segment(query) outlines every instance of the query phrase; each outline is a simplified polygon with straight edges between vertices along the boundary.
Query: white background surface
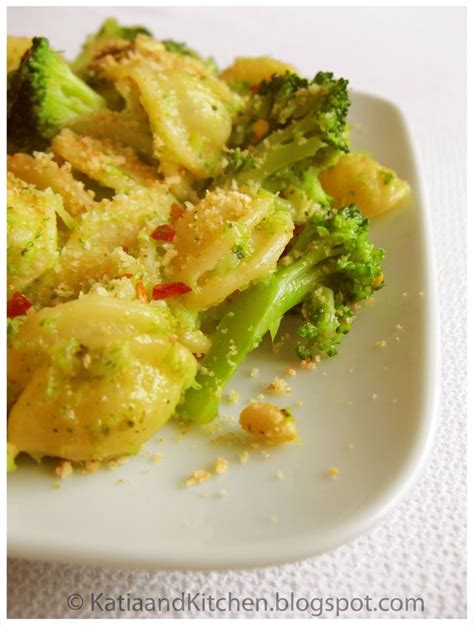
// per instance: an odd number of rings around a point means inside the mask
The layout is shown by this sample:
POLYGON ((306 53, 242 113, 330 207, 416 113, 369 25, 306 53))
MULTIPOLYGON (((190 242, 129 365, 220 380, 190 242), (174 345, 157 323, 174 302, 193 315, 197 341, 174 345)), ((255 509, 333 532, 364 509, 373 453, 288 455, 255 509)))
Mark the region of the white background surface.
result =
MULTIPOLYGON (((442 392, 438 434, 428 467, 411 496, 389 517, 368 534, 330 554, 296 564, 246 572, 207 573, 153 572, 95 569, 88 567, 12 560, 9 564, 9 617, 51 617, 92 616, 86 610, 73 613, 66 608, 66 597, 71 593, 102 592, 106 595, 175 596, 182 591, 217 595, 230 592, 237 596, 271 596, 277 591, 302 597, 423 596, 426 617, 464 617, 465 613, 465 181, 465 12, 462 8, 309 8, 305 9, 245 8, 152 8, 9 9, 9 33, 50 36, 55 46, 74 54, 70 33, 93 31, 104 17, 115 14, 125 23, 144 23, 157 35, 185 41, 203 53, 215 56, 222 67, 237 54, 272 54, 295 64, 302 72, 312 76, 317 69, 327 69, 350 78, 353 87, 387 97, 399 105, 409 119, 421 155, 432 213, 439 285, 442 335, 442 392)), ((382 616, 362 611, 344 616, 382 616)), ((190 616, 225 616, 193 612, 190 616)), ((305 616, 309 614, 287 613, 279 616, 305 616)), ((182 616, 186 614, 164 613, 160 616, 182 616)))

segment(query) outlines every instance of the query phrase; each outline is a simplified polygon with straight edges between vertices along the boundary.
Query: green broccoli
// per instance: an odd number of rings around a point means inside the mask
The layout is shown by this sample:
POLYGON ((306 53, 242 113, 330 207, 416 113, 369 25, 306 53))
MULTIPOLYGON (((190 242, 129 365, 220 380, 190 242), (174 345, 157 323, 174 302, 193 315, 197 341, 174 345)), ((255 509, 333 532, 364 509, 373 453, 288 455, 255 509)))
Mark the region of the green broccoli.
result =
POLYGON ((311 360, 317 353, 324 353, 329 356, 334 356, 337 352, 336 346, 340 343, 342 336, 350 330, 353 313, 351 306, 344 303, 344 297, 340 294, 336 295, 331 288, 324 286, 318 286, 306 299, 303 303, 301 310, 303 317, 306 321, 297 330, 297 335, 306 341, 297 345, 296 352, 302 360, 311 360))
POLYGON ((368 241, 368 223, 353 204, 336 212, 316 213, 309 220, 275 273, 267 280, 255 284, 233 299, 218 326, 215 337, 198 373, 195 386, 187 391, 179 413, 180 417, 201 423, 209 422, 217 416, 219 399, 225 385, 250 351, 256 348, 267 331, 274 335, 283 315, 291 309, 304 302, 305 323, 298 333, 307 343, 298 347, 299 355, 310 358, 320 351, 331 353, 343 333, 348 329, 347 316, 340 315, 342 310, 350 309, 354 303, 368 297, 381 280, 382 271, 380 264, 384 253, 368 241), (327 290, 320 291, 321 296, 326 295, 324 303, 316 293, 324 286, 327 290), (329 296, 329 289, 333 292, 334 301, 329 296), (312 334, 308 323, 315 327, 312 334))
POLYGON ((190 56, 190 57, 198 59, 200 58, 199 54, 190 48, 186 44, 182 42, 178 42, 171 39, 164 39, 160 41, 166 48, 168 51, 186 56, 190 56))
POLYGON ((19 67, 10 83, 8 126, 8 142, 17 150, 30 149, 34 147, 40 148, 75 117, 102 109, 105 104, 103 98, 93 90, 72 72, 70 68, 60 55, 50 49, 48 39, 41 37, 36 37, 23 57, 19 67))
POLYGON ((213 74, 218 74, 218 69, 216 63, 213 58, 208 58, 206 59, 201 56, 195 51, 182 42, 178 42, 171 39, 165 39, 160 41, 166 48, 170 52, 186 56, 188 56, 201 61, 208 70, 213 74))
POLYGON ((288 72, 283 75, 275 75, 268 81, 264 81, 251 90, 244 107, 238 112, 229 142, 230 149, 251 155, 255 163, 254 167, 236 168, 234 160, 228 157, 230 164, 224 171, 224 177, 219 180, 220 184, 231 178, 242 184, 256 183, 276 191, 283 189, 294 175, 294 168, 298 166, 299 171, 315 165, 320 171, 333 164, 338 155, 348 151, 347 115, 349 106, 348 83, 345 79, 335 79, 331 73, 320 72, 310 81, 288 72))
POLYGON ((132 41, 140 34, 146 35, 151 37, 152 33, 144 27, 138 26, 125 27, 120 25, 115 19, 111 18, 105 20, 97 32, 88 36, 78 56, 71 65, 72 69, 76 74, 85 79, 87 76, 89 67, 94 58, 109 46, 116 42, 125 41, 132 41))
POLYGON ((332 203, 332 199, 324 190, 319 179, 319 169, 313 165, 308 165, 303 161, 281 170, 268 181, 265 186, 270 191, 277 194, 289 203, 293 220, 295 224, 300 225, 306 223, 307 219, 312 216, 315 212, 327 212, 332 203))

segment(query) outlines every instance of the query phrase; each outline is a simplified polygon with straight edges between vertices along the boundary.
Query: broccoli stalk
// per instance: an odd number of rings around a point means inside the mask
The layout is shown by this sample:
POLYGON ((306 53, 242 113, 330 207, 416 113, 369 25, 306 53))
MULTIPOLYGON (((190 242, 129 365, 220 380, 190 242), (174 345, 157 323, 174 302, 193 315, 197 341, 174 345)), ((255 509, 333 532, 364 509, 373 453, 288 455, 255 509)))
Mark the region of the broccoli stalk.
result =
POLYGON ((81 115, 102 109, 105 105, 104 99, 73 73, 67 64, 58 53, 51 51, 47 38, 37 37, 33 39, 31 48, 26 52, 11 82, 11 91, 8 124, 8 136, 10 143, 19 148, 29 147, 32 143, 43 144, 52 137, 71 120, 81 115))
MULTIPOLYGON (((361 215, 355 206, 351 205, 327 216, 314 215, 300 234, 287 257, 291 264, 281 266, 268 281, 257 283, 237 296, 230 304, 218 327, 210 349, 197 376, 195 385, 187 391, 179 412, 180 417, 200 423, 209 422, 217 416, 219 401, 223 388, 250 351, 256 348, 269 330, 273 335, 284 314, 324 286, 336 294, 338 299, 344 298, 346 307, 369 296, 373 291, 381 273, 380 261, 382 256, 381 250, 376 250, 367 238, 368 222, 361 215)), ((307 334, 310 345, 305 356, 311 357, 314 343, 327 347, 320 339, 322 331, 330 337, 337 336, 339 328, 332 313, 318 319, 319 325, 314 337, 307 334)), ((339 323, 345 332, 347 324, 344 318, 339 323)), ((327 349, 334 347, 332 341, 327 349)))

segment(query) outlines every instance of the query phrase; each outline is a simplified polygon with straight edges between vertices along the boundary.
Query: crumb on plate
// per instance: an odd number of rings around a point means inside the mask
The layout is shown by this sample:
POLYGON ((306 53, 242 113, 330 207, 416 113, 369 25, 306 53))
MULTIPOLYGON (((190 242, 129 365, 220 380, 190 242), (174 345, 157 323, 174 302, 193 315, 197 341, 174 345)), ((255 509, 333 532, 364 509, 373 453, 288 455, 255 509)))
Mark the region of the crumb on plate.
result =
POLYGON ((199 469, 194 471, 186 480, 184 486, 189 487, 205 482, 212 477, 212 473, 205 469, 199 469))
POLYGON ((229 404, 233 404, 233 405, 237 404, 240 398, 240 395, 234 388, 227 393, 227 395, 226 399, 229 404))
POLYGON ((289 395, 292 393, 292 389, 284 379, 277 377, 275 377, 271 383, 267 387, 267 392, 278 395, 289 395))
POLYGON ((246 450, 244 450, 240 452, 239 456, 239 460, 241 464, 245 464, 248 461, 249 457, 249 452, 246 450))
POLYGON ((62 479, 66 479, 72 475, 73 471, 73 466, 71 462, 66 460, 61 460, 55 468, 55 474, 62 479))
POLYGON ((221 474, 227 471, 229 464, 227 460, 224 458, 221 457, 217 458, 214 464, 214 473, 217 474, 221 474))

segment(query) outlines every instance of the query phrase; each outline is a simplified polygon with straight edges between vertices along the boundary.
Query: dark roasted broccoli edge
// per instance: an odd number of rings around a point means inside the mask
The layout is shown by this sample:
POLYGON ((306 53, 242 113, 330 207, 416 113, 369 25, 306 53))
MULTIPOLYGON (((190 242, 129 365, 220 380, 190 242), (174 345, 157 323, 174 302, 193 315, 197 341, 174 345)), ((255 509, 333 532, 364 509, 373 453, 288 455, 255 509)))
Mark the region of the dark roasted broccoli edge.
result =
POLYGON ((72 72, 68 65, 59 54, 50 49, 48 40, 43 37, 34 37, 31 48, 23 56, 20 66, 9 82, 8 107, 8 144, 16 149, 40 148, 71 120, 75 117, 101 109, 105 106, 104 99, 72 72))
POLYGON ((95 57, 101 53, 106 47, 115 42, 123 41, 130 42, 140 35, 153 36, 151 32, 146 28, 142 26, 133 26, 127 27, 120 25, 114 18, 108 18, 103 23, 97 32, 88 36, 85 41, 79 54, 71 65, 72 70, 79 76, 84 79, 88 79, 89 66, 95 57))

